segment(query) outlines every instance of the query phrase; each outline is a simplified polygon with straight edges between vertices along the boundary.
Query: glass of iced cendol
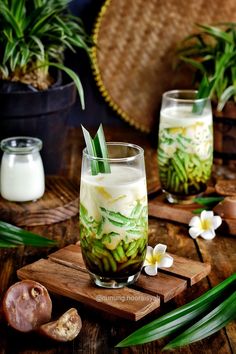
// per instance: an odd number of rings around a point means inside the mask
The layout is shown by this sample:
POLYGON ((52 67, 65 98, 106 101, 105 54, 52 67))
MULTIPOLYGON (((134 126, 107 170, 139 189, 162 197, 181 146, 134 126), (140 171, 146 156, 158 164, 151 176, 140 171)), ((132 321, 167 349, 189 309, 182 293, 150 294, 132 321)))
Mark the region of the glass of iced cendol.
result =
POLYGON ((205 98, 197 99, 197 91, 187 90, 174 90, 163 93, 160 117, 158 143, 158 166, 160 182, 167 199, 171 203, 191 203, 195 197, 199 195, 205 191, 211 174, 213 159, 213 138, 212 115, 211 104, 209 98, 205 98))
POLYGON ((147 193, 144 157, 144 152, 142 148, 133 144, 112 142, 107 144, 108 158, 95 157, 88 154, 88 149, 83 150, 80 192, 80 238, 83 258, 92 280, 99 286, 109 288, 120 288, 136 281, 139 275, 146 255, 148 227, 147 193))

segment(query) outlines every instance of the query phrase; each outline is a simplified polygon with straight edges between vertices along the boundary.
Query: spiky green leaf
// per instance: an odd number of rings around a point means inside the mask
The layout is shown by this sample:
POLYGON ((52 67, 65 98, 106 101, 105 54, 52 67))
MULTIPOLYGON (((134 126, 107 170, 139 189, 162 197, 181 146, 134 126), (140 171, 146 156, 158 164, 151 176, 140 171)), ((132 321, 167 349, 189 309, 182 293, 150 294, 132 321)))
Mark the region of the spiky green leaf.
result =
POLYGON ((219 104, 218 108, 222 109, 227 100, 232 99, 235 95, 233 92, 232 87, 236 85, 236 31, 235 23, 227 22, 213 26, 209 26, 204 24, 197 24, 199 32, 186 37, 181 43, 177 51, 180 62, 185 64, 194 68, 196 74, 195 78, 199 86, 199 90, 205 89, 202 91, 204 95, 208 92, 210 97, 214 100, 218 100, 219 104), (208 86, 206 82, 206 78, 208 82, 208 86))
POLYGON ((1 221, 0 222, 0 248, 3 247, 16 247, 20 245, 29 245, 37 247, 51 247, 56 245, 56 241, 41 236, 20 228, 5 222, 1 221))
POLYGON ((92 139, 89 132, 82 126, 81 125, 86 144, 87 152, 90 155, 91 159, 91 171, 92 175, 96 175, 99 173, 111 173, 110 166, 108 159, 108 153, 106 144, 105 137, 102 125, 100 125, 94 139, 92 139))
POLYGON ((200 320, 186 330, 166 345, 162 350, 168 350, 173 349, 184 346, 203 339, 211 335, 219 330, 228 324, 232 320, 236 319, 236 291, 232 293, 232 294, 200 320))
POLYGON ((119 343, 118 343, 116 347, 126 347, 141 344, 147 343, 167 336, 172 333, 176 332, 190 323, 195 319, 199 319, 199 316, 211 311, 217 301, 223 301, 228 293, 235 289, 236 281, 236 272, 234 274, 207 292, 191 302, 182 306, 179 308, 170 312, 151 322, 145 325, 131 334, 119 343))

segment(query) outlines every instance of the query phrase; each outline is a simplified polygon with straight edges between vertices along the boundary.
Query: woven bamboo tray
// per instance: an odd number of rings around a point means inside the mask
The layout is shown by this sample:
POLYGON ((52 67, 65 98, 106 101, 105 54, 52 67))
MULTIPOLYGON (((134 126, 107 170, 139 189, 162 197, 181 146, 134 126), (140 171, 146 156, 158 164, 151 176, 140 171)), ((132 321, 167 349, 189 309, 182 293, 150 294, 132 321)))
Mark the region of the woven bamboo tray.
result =
POLYGON ((95 43, 92 52, 92 60, 95 78, 100 91, 105 99, 124 119, 137 128, 148 133, 155 128, 158 118, 159 107, 162 93, 167 90, 174 88, 188 88, 192 86, 192 73, 184 71, 173 71, 173 65, 176 60, 176 51, 178 43, 186 36, 194 31, 196 23, 210 24, 220 22, 236 21, 235 0, 211 0, 205 1, 187 0, 170 0, 166 1, 154 0, 145 1, 141 0, 106 0, 96 21, 93 38, 95 43))

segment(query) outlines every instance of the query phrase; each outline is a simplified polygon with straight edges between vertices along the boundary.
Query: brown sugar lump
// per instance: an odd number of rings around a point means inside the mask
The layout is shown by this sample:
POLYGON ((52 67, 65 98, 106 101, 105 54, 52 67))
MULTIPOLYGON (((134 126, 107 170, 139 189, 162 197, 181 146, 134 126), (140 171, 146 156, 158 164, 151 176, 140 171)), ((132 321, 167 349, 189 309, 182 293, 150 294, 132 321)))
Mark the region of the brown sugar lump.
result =
POLYGON ((236 181, 235 179, 233 180, 220 180, 216 183, 215 188, 216 192, 221 195, 226 196, 236 196, 236 181))
POLYGON ((43 285, 35 281, 29 280, 23 280, 12 285, 7 291, 3 299, 2 308, 3 306, 3 312, 7 321, 10 326, 19 331, 24 332, 28 332, 37 328, 42 324, 47 322, 51 320, 52 304, 51 299, 47 290, 43 285))
POLYGON ((76 308, 71 308, 61 316, 58 320, 47 323, 44 324, 40 326, 38 330, 40 334, 44 335, 54 340, 62 342, 70 341, 74 339, 79 333, 82 327, 82 324, 81 319, 77 312, 76 308))
POLYGON ((213 211, 223 218, 228 219, 235 219, 236 217, 236 196, 227 196, 219 203, 214 207, 213 211))

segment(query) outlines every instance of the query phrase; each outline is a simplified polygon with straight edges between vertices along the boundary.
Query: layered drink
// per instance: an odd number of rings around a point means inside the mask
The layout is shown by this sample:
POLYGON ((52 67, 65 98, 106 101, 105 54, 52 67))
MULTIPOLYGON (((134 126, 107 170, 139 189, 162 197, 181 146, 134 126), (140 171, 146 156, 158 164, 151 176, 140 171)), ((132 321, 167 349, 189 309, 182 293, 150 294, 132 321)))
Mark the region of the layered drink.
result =
POLYGON ((107 287, 119 287, 119 284, 125 283, 129 278, 135 280, 139 273, 142 267, 146 253, 148 226, 147 197, 146 181, 144 165, 136 162, 136 157, 131 156, 127 158, 131 162, 127 163, 124 158, 118 158, 119 162, 112 158, 110 164, 110 173, 100 173, 96 175, 92 175, 90 169, 84 167, 81 176, 80 199, 80 237, 83 257, 90 274, 96 278, 104 285, 107 279, 111 279, 107 287), (112 281, 117 285, 111 286, 112 281))
POLYGON ((175 196, 188 196, 197 195, 205 190, 207 182, 210 178, 213 158, 213 143, 212 120, 212 114, 210 106, 205 106, 201 114, 193 113, 193 105, 182 105, 167 106, 161 110, 159 130, 158 155, 159 176, 163 190, 175 196))

